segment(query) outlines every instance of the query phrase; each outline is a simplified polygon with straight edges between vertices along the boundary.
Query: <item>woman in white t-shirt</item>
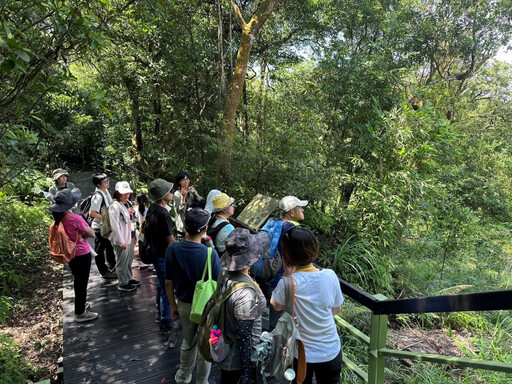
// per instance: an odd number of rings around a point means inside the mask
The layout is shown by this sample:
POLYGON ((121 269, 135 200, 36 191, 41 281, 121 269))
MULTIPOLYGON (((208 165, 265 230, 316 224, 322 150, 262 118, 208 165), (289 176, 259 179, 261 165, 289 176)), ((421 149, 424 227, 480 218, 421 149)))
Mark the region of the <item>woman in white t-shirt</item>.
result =
MULTIPOLYGON (((307 367, 304 384, 311 384, 314 375, 318 384, 329 384, 339 383, 342 364, 342 351, 340 338, 338 334, 333 316, 338 313, 344 300, 336 274, 331 269, 318 269, 313 264, 319 253, 319 244, 314 234, 306 228, 300 227, 291 228, 282 238, 283 260, 287 265, 296 267, 293 276, 295 287, 295 311, 298 321, 298 329, 305 346, 307 367)), ((276 311, 282 311, 285 307, 285 295, 284 284, 281 280, 272 294, 271 303, 276 311)), ((295 371, 297 363, 295 359, 295 371)))

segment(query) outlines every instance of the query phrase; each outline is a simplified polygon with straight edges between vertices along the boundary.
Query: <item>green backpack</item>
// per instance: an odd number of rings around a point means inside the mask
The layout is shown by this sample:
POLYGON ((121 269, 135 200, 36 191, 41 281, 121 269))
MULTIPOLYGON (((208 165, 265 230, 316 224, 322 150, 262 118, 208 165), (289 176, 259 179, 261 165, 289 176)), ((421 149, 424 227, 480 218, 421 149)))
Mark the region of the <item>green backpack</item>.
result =
POLYGON ((224 335, 224 340, 230 347, 233 343, 233 341, 226 338, 224 324, 225 326, 225 301, 236 291, 246 287, 250 287, 256 290, 257 288, 251 282, 236 282, 226 289, 224 288, 225 278, 225 270, 220 275, 216 290, 206 304, 204 308, 198 330, 198 343, 199 351, 204 358, 210 362, 214 362, 210 350, 210 346, 209 342, 211 330, 214 324, 220 329, 221 329, 224 335))

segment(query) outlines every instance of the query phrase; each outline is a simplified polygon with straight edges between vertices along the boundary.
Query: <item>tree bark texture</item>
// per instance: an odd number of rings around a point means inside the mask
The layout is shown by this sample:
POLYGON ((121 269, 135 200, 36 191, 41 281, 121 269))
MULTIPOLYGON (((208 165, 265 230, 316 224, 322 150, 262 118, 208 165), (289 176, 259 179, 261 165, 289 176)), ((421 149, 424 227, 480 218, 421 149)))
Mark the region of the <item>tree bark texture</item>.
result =
POLYGON ((234 72, 225 104, 223 118, 223 132, 217 170, 217 181, 219 185, 224 186, 229 184, 231 173, 231 164, 235 127, 236 116, 245 80, 250 53, 254 42, 260 30, 273 11, 278 1, 279 0, 267 0, 263 1, 256 13, 252 18, 249 23, 245 22, 241 13, 234 0, 231 0, 231 4, 236 17, 242 29, 242 36, 236 59, 234 72))

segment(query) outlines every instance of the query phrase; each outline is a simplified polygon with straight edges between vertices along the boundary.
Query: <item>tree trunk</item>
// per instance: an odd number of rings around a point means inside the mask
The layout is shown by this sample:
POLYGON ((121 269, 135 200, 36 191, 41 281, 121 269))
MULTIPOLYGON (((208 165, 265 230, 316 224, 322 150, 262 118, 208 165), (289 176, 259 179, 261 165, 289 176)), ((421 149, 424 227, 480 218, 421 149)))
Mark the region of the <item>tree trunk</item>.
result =
POLYGON ((220 106, 225 99, 226 95, 226 88, 225 69, 224 60, 223 37, 223 23, 222 4, 222 0, 217 0, 218 16, 218 55, 219 63, 218 61, 219 67, 219 104, 220 106))
POLYGON ((279 0, 267 0, 263 1, 258 10, 249 23, 245 23, 241 13, 234 0, 231 0, 231 4, 236 17, 242 28, 242 35, 240 44, 237 55, 234 72, 224 108, 223 121, 223 133, 217 171, 217 181, 220 186, 225 186, 229 184, 231 172, 231 162, 233 145, 235 130, 235 120, 241 94, 243 89, 251 48, 261 28, 271 14, 279 0))

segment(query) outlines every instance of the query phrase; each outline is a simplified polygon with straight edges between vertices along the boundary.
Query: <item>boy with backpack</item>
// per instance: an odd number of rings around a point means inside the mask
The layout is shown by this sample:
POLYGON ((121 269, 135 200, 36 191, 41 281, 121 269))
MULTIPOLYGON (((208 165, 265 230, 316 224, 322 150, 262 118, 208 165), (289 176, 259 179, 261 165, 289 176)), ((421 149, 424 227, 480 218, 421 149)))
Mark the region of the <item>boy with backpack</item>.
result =
POLYGON ((100 229, 103 218, 102 211, 105 207, 109 207, 113 200, 109 192, 110 180, 106 174, 102 173, 97 173, 92 176, 92 182, 96 187, 94 194, 91 200, 91 204, 89 212, 89 216, 94 219, 92 222, 91 227, 94 231, 96 236, 95 241, 95 251, 97 254, 95 257, 95 262, 99 272, 104 279, 116 279, 118 274, 114 273, 116 261, 114 251, 109 239, 101 236, 100 229))
MULTIPOLYGON (((198 325, 190 320, 190 315, 194 291, 197 281, 201 280, 203 271, 208 257, 208 247, 200 242, 205 234, 210 216, 205 210, 198 208, 192 208, 187 211, 184 222, 187 235, 183 241, 171 243, 167 248, 165 260, 165 285, 171 309, 171 319, 181 319, 183 335, 183 342, 180 353, 180 367, 175 376, 176 383, 181 384, 190 383, 194 367, 197 359, 197 367, 196 384, 207 384, 211 366, 198 352, 197 333, 198 325)), ((212 278, 217 280, 221 270, 220 262, 216 251, 212 250, 211 258, 212 268, 212 278)))

